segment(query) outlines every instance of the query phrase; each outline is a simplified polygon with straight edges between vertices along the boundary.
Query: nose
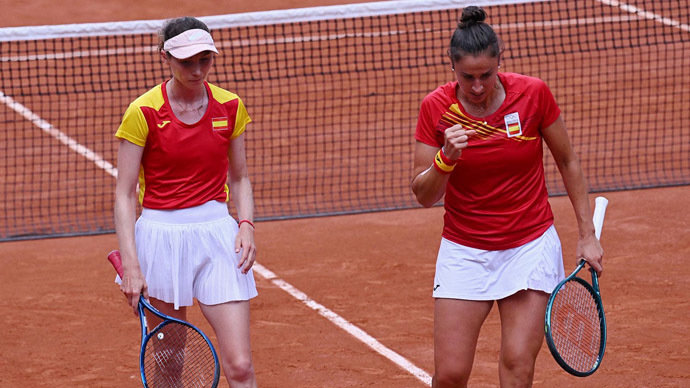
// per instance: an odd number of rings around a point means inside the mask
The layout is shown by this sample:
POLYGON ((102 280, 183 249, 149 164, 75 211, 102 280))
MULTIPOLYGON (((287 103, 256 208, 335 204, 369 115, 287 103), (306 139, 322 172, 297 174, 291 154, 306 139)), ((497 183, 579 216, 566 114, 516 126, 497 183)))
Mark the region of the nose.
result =
POLYGON ((202 67, 200 63, 196 63, 192 66, 191 71, 191 73, 196 76, 202 74, 202 67))
POLYGON ((473 82, 472 87, 472 91, 475 93, 480 93, 483 91, 484 87, 484 85, 480 83, 477 79, 477 81, 473 82))

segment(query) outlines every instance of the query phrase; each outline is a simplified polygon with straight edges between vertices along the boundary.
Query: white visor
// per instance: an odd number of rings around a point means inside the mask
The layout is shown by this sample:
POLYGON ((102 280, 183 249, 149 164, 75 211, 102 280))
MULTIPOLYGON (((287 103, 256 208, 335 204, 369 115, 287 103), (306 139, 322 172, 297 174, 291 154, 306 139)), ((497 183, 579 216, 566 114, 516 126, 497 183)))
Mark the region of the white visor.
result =
POLYGON ((186 59, 204 51, 211 51, 218 54, 218 51, 211 36, 207 31, 200 29, 190 29, 179 34, 165 41, 163 47, 164 51, 169 53, 174 57, 178 59, 186 59))

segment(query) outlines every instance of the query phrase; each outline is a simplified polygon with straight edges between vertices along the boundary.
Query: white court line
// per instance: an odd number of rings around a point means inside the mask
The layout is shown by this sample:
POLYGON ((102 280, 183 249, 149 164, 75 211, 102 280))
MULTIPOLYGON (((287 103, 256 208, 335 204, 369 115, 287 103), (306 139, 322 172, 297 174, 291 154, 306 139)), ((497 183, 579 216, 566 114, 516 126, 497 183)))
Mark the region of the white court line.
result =
POLYGON ((117 171, 115 167, 96 153, 81 144, 58 129, 48 122, 44 120, 29 109, 9 96, 5 95, 4 92, 0 91, 0 101, 19 114, 31 122, 43 131, 67 146, 78 154, 95 163, 100 168, 104 170, 111 175, 117 177, 117 171))
POLYGON ((601 3, 613 7, 617 7, 626 12, 638 15, 638 16, 661 23, 668 26, 674 27, 686 32, 690 32, 690 25, 681 23, 680 22, 645 10, 616 0, 597 0, 601 3))
POLYGON ((253 267, 256 272, 280 288, 348 333, 417 378, 428 386, 431 386, 432 379, 430 375, 396 352, 390 349, 368 334, 342 317, 312 299, 301 291, 297 289, 290 284, 279 278, 275 274, 256 262, 253 267))
MULTIPOLYGON (((431 385, 431 376, 394 351, 386 347, 373 337, 324 306, 318 303, 288 283, 279 278, 272 272, 260 264, 254 263, 254 270, 280 288, 312 309, 374 350, 413 375, 429 386, 431 385)), ((94 163, 113 177, 117 177, 117 169, 99 155, 74 140, 34 113, 26 107, 0 91, 0 101, 30 121, 36 126, 71 149, 94 163)))

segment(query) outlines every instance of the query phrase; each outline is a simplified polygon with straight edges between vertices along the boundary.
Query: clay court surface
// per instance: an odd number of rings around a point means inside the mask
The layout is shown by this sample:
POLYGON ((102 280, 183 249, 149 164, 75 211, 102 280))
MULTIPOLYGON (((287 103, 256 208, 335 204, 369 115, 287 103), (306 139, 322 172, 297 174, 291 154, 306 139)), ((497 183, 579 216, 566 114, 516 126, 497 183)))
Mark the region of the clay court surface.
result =
MULTIPOLYGON (((140 387, 138 372, 139 323, 113 281, 113 271, 105 259, 107 252, 117 247, 115 235, 94 236, 0 243, 0 354, 0 387, 140 387)), ((433 374, 432 320, 433 302, 431 295, 435 257, 440 237, 443 209, 433 208, 257 223, 258 262, 283 280, 364 331, 429 374, 433 374)), ((610 200, 602 237, 605 253, 605 272, 600 282, 608 325, 607 349, 601 368, 589 378, 574 378, 559 368, 544 345, 538 360, 534 387, 690 387, 690 263, 690 224, 687 211, 690 186, 600 193, 610 200)), ((283 388, 304 387, 425 387, 422 381, 338 327, 257 273, 258 297, 252 301, 252 336, 254 360, 259 386, 283 388)), ((281 1, 245 2, 238 8, 230 1, 171 2, 162 9, 157 1, 141 0, 126 7, 121 0, 109 7, 96 2, 73 1, 58 5, 47 1, 22 2, 4 1, 2 26, 13 26, 142 19, 160 19, 185 14, 202 15, 332 4, 339 1, 281 1)), ((497 387, 499 324, 495 307, 482 330, 470 387, 497 387)), ((567 272, 574 267, 575 221, 567 197, 550 198, 556 217, 556 226, 563 244, 567 272)), ((190 319, 209 332, 196 308, 192 308, 190 319)))

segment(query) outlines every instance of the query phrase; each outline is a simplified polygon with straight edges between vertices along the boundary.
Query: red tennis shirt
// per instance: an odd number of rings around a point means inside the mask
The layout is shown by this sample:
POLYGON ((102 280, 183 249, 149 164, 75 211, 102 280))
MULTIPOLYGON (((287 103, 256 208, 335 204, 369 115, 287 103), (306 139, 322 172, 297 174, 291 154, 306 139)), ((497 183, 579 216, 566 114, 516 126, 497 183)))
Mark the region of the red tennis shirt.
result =
POLYGON ((423 99, 416 129, 415 140, 437 148, 444 146, 444 130, 458 123, 469 129, 475 129, 478 133, 470 139, 449 179, 444 200, 445 211, 443 237, 449 240, 466 246, 487 250, 502 250, 517 247, 535 239, 545 232, 553 223, 553 215, 549 204, 544 175, 542 131, 556 121, 561 112, 547 85, 539 79, 513 73, 498 73, 506 92, 506 99, 496 112, 486 117, 474 117, 466 112, 456 97, 457 81, 440 86, 423 99))
POLYGON ((177 209, 197 206, 212 200, 227 202, 229 198, 229 189, 227 185, 227 176, 229 164, 228 153, 231 140, 241 135, 251 120, 241 100, 237 95, 211 84, 205 83, 209 99, 208 107, 203 117, 195 124, 185 124, 175 116, 169 103, 164 82, 145 93, 131 103, 125 113, 122 122, 115 135, 144 148, 139 176, 139 201, 144 207, 154 209, 177 209))

